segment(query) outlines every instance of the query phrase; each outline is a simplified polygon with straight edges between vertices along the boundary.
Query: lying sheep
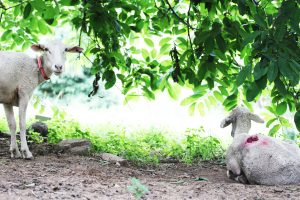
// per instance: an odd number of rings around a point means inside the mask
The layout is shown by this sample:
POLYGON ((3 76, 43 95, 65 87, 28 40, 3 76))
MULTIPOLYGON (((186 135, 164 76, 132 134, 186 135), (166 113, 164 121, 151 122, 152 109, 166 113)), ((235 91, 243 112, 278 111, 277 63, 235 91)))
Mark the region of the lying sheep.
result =
MULTIPOLYGON (((248 123, 249 121, 246 117, 242 120, 239 118, 235 120, 240 122, 243 125, 247 124, 248 129, 241 128, 237 125, 235 130, 243 130, 246 132, 234 132, 234 138, 226 153, 227 173, 228 177, 242 183, 269 185, 295 184, 300 183, 300 151, 297 145, 291 141, 284 141, 260 134, 250 135, 247 134, 250 128, 248 123)), ((232 112, 237 116, 244 116, 245 110, 239 107, 232 112)), ((224 119, 220 126, 224 128, 224 119)), ((247 115, 252 117, 253 115, 247 115)))
POLYGON ((226 154, 226 161, 228 172, 228 176, 240 182, 244 183, 268 185, 275 185, 296 184, 300 183, 300 151, 297 145, 291 141, 281 141, 281 140, 260 134, 252 135, 250 136, 243 133, 235 136, 233 141, 226 154))
POLYGON ((11 139, 10 150, 12 158, 22 157, 30 160, 33 156, 28 147, 26 137, 26 110, 29 101, 35 88, 44 81, 49 79, 54 72, 55 75, 59 75, 64 71, 65 55, 66 52, 75 52, 80 53, 83 49, 77 46, 68 47, 59 41, 53 41, 45 45, 41 44, 37 44, 30 46, 33 50, 42 52, 42 56, 36 59, 31 58, 24 53, 10 52, 0 52, 0 103, 3 104, 11 135, 11 139), (20 137, 21 141, 21 153, 19 150, 16 140, 16 124, 13 111, 13 106, 19 106, 19 112, 20 137))

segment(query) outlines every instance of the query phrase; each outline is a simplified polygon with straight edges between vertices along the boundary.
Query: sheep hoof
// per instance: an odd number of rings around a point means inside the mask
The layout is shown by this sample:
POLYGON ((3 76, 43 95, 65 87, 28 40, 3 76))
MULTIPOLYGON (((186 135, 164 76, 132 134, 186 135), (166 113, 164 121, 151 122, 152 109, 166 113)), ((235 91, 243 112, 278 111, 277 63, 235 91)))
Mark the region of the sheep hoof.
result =
POLYGON ((20 149, 14 148, 16 149, 12 149, 10 150, 11 154, 11 158, 21 158, 21 154, 19 150, 20 149))
POLYGON ((21 150, 21 152, 23 159, 32 160, 33 158, 33 157, 32 153, 28 150, 21 150))

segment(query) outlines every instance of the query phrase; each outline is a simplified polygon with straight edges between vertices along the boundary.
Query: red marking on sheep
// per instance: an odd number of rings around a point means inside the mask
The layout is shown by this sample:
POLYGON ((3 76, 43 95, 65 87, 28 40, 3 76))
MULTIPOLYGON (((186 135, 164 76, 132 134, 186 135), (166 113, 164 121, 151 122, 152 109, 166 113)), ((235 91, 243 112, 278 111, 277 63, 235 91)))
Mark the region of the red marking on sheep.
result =
POLYGON ((263 140, 262 143, 264 145, 268 145, 268 141, 267 140, 263 140))
POLYGON ((259 140, 257 136, 255 135, 253 136, 251 136, 247 138, 246 143, 252 143, 259 140))

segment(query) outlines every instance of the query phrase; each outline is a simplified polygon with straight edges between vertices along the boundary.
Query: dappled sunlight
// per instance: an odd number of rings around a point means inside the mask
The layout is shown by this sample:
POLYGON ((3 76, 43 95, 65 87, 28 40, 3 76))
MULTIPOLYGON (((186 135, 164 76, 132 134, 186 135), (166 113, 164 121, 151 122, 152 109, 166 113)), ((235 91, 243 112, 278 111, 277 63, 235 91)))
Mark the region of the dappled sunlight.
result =
MULTIPOLYGON (((228 114, 220 104, 205 111, 205 115, 201 116, 198 111, 195 111, 194 115, 189 115, 185 106, 180 106, 180 101, 174 101, 165 93, 157 93, 155 101, 150 101, 140 97, 139 100, 131 101, 124 105, 121 103, 108 108, 90 109, 88 103, 83 104, 82 102, 73 100, 75 101, 68 102, 68 105, 59 105, 58 101, 47 99, 43 99, 40 103, 46 106, 41 114, 39 108, 34 108, 31 102, 28 109, 28 114, 29 118, 34 118, 36 114, 51 118, 53 115, 53 107, 56 107, 66 114, 66 119, 74 119, 84 126, 96 131, 99 129, 105 131, 105 128, 98 128, 101 127, 112 127, 123 127, 130 133, 139 130, 159 129, 164 130, 171 136, 182 137, 187 129, 198 129, 202 127, 204 128, 206 136, 214 136, 220 139, 224 144, 228 144, 231 140, 230 131, 231 133, 231 125, 223 129, 219 127, 221 122, 228 114)), ((260 133, 267 134, 265 124, 252 123, 252 127, 250 133, 260 133)), ((113 91, 119 99, 119 102, 122 102, 122 96, 116 88, 113 91)), ((3 110, 1 108, 1 116, 4 116, 3 110)), ((258 109, 254 112, 261 113, 258 109)))

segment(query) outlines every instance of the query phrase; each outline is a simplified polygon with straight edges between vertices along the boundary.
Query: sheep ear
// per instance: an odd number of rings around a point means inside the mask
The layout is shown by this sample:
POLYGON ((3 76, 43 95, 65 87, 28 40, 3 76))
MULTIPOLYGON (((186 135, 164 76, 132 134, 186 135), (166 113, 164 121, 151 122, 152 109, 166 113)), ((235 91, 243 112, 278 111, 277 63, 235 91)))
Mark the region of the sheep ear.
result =
POLYGON ((78 46, 73 46, 75 47, 69 47, 65 49, 66 52, 77 53, 81 53, 83 50, 84 49, 78 46))
POLYGON ((224 120, 223 119, 220 125, 221 128, 227 127, 229 125, 234 121, 233 118, 235 117, 231 116, 226 117, 224 120))
POLYGON ((31 46, 31 50, 32 49, 35 51, 44 51, 45 50, 45 46, 41 44, 35 44, 31 46))
POLYGON ((249 119, 250 119, 258 123, 264 123, 264 120, 257 115, 252 113, 249 113, 249 119))

